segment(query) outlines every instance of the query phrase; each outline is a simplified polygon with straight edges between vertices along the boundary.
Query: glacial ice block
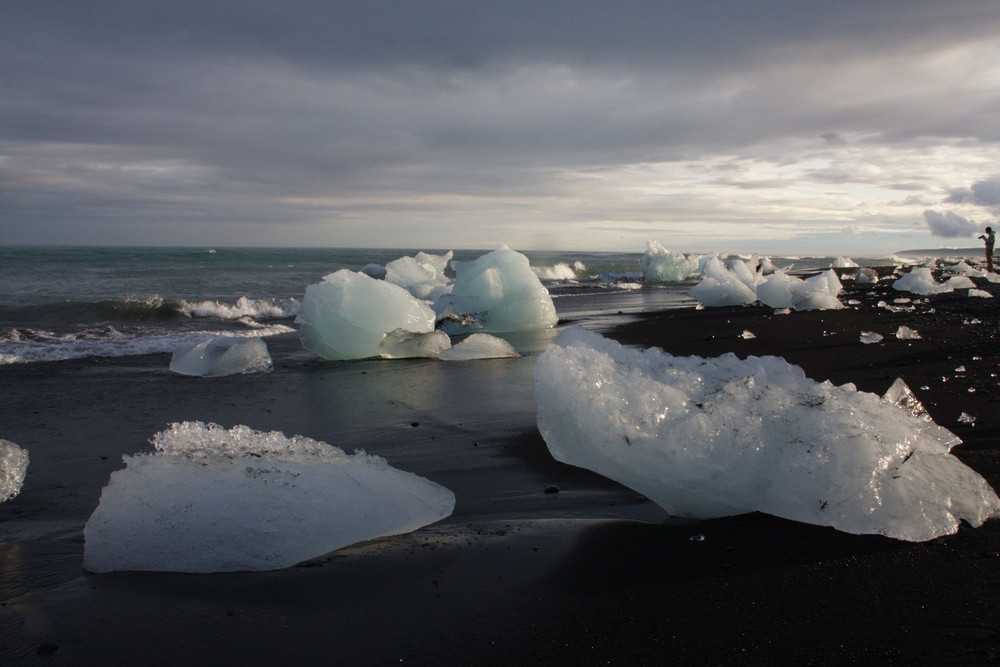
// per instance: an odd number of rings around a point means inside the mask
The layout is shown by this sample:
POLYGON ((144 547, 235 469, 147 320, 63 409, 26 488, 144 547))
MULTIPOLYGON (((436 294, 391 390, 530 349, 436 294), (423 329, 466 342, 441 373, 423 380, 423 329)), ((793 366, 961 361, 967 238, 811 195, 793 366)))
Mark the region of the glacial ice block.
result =
POLYGON ((336 360, 358 359, 378 356, 378 347, 386 333, 399 329, 415 333, 425 333, 434 330, 435 313, 424 303, 399 286, 359 273, 343 269, 325 277, 321 283, 308 286, 297 316, 303 347, 327 359, 336 360))
POLYGON ((273 364, 264 341, 259 338, 249 338, 221 336, 200 342, 186 345, 174 350, 169 369, 179 374, 208 377, 271 371, 273 364))
POLYGON ((0 439, 0 502, 4 502, 17 496, 21 490, 29 461, 28 452, 11 441, 0 439))
POLYGON ((94 572, 129 570, 190 572, 219 572, 284 568, 360 541, 409 532, 451 515, 455 503, 452 492, 420 476, 393 468, 384 459, 359 452, 348 456, 340 449, 302 436, 288 438, 278 432, 263 433, 241 425, 228 430, 215 424, 178 423, 153 437, 154 453, 124 456, 125 469, 114 472, 85 528, 84 568, 94 572))
POLYGON ((922 541, 955 532, 963 519, 975 527, 1000 513, 1000 500, 986 481, 948 452, 959 439, 900 401, 807 378, 802 370, 777 357, 676 357, 657 349, 629 350, 596 334, 575 327, 561 334, 556 344, 541 355, 534 370, 539 429, 555 459, 601 473, 649 497, 671 515, 701 519, 758 511, 854 533, 880 534, 904 540, 922 541))
POLYGON ((439 297, 434 307, 439 319, 444 320, 440 328, 451 334, 474 332, 506 332, 540 330, 553 327, 558 321, 554 304, 547 290, 530 267, 527 257, 505 246, 472 261, 455 264, 456 276, 452 293, 439 297))
POLYGON ((640 265, 644 281, 649 282, 677 282, 682 281, 697 271, 699 263, 697 259, 691 259, 680 253, 669 251, 656 240, 648 240, 646 249, 640 261, 640 265))
POLYGON ((893 283, 892 288, 898 291, 905 291, 922 295, 929 295, 952 292, 956 289, 974 288, 976 284, 966 276, 954 276, 943 282, 938 282, 934 279, 930 268, 918 267, 904 274, 893 283))
POLYGON ((504 339, 488 334, 477 333, 470 335, 450 348, 442 351, 438 355, 441 360, 448 361, 460 361, 495 358, 515 358, 521 356, 514 347, 504 339))

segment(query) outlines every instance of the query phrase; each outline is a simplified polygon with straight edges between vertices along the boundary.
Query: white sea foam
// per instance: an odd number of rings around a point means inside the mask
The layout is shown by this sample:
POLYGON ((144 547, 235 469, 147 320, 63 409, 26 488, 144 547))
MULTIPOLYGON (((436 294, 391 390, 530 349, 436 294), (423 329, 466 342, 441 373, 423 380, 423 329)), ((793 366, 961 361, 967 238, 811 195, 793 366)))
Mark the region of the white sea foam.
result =
POLYGON ((123 333, 111 327, 95 334, 93 330, 61 335, 37 330, 22 330, 19 335, 22 339, 0 342, 0 364, 56 361, 89 357, 119 357, 171 352, 182 346, 196 344, 210 338, 221 336, 252 338, 272 336, 294 332, 295 328, 277 324, 255 327, 248 331, 200 331, 151 335, 123 333))
POLYGON ((183 300, 179 303, 178 311, 190 317, 212 317, 228 320, 238 320, 249 318, 253 320, 268 319, 280 319, 294 317, 299 313, 300 301, 291 298, 279 300, 263 299, 253 299, 243 296, 232 305, 212 300, 188 302, 183 300))

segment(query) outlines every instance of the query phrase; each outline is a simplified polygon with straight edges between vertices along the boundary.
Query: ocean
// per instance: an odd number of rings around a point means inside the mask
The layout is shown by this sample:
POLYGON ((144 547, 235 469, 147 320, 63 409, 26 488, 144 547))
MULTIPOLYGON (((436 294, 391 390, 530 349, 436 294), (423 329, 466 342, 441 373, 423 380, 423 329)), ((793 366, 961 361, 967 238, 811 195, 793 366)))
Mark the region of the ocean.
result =
MULTIPOLYGON (((305 287, 340 269, 360 270, 370 264, 383 265, 399 257, 416 255, 412 249, 170 248, 0 247, 0 364, 40 362, 89 357, 117 357, 167 352, 192 341, 223 334, 266 338, 296 332, 295 318, 305 287)), ((686 293, 692 283, 641 284, 640 253, 525 251, 529 261, 553 297, 560 318, 567 320, 594 320, 622 314, 694 305, 686 293)), ((835 257, 771 258, 777 266, 803 270, 829 267, 835 257)), ((462 250, 454 253, 455 261, 470 261, 489 251, 462 250)), ((858 263, 877 266, 893 262, 892 258, 877 258, 858 263)), ((431 254, 444 254, 444 250, 424 249, 431 254)))

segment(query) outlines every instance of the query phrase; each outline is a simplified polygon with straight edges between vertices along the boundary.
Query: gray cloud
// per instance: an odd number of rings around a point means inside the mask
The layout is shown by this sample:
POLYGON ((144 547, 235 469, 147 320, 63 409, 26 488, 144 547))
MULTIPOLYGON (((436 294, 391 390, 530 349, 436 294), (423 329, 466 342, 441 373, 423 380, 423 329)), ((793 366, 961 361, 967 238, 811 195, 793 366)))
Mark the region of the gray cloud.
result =
POLYGON ((932 210, 925 210, 923 215, 932 235, 940 237, 953 238, 972 236, 979 230, 979 225, 975 222, 949 211, 943 213, 932 210))

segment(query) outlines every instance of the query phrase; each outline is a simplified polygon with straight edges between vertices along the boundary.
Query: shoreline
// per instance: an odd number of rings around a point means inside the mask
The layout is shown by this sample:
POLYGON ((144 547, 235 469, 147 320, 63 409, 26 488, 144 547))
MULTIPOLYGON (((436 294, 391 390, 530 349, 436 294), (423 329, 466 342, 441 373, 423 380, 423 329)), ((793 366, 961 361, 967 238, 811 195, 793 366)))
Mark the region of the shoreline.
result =
MULTIPOLYGON (((612 481, 553 461, 531 420, 531 397, 504 391, 530 379, 531 356, 514 363, 483 363, 465 380, 460 367, 415 361, 329 364, 294 354, 290 352, 271 374, 204 379, 181 378, 160 367, 161 357, 57 362, 45 368, 0 369, 0 385, 11 397, 0 409, 8 438, 30 450, 33 459, 22 495, 0 506, 0 558, 7 594, 0 602, 0 661, 5 664, 264 663, 293 660, 303 664, 509 664, 522 661, 572 663, 985 664, 1000 660, 1000 520, 921 544, 850 534, 755 513, 701 522, 670 522, 656 506, 612 481), (459 500, 454 516, 412 534, 355 545, 297 566, 272 572, 199 575, 130 572, 94 575, 81 571, 82 529, 110 472, 168 421, 195 419, 301 433, 343 447, 381 445, 391 463, 453 487, 459 500), (382 406, 378 429, 350 428, 373 405, 382 406), (383 371, 392 377, 373 387, 372 376, 383 371)), ((964 440, 953 453, 1000 488, 997 405, 999 357, 995 301, 948 294, 927 298, 846 282, 842 302, 861 301, 845 310, 776 314, 764 307, 686 309, 631 315, 605 334, 626 344, 661 347, 677 355, 781 355, 813 377, 881 394, 901 376, 935 419, 964 440), (900 298, 920 299, 913 312, 892 312, 875 304, 900 298), (918 330, 921 340, 899 340, 892 336, 901 324, 918 330), (861 344, 862 330, 886 336, 880 344, 861 344), (957 423, 961 411, 977 416, 975 427, 957 423)))

